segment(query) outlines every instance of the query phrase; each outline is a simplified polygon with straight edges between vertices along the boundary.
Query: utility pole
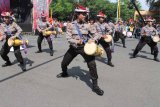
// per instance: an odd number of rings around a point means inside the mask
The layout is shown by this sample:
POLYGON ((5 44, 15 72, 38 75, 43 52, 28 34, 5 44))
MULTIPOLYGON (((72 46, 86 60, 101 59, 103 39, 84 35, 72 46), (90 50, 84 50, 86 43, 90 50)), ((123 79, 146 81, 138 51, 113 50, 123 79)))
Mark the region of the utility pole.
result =
POLYGON ((121 19, 121 11, 120 0, 117 0, 117 21, 121 19))

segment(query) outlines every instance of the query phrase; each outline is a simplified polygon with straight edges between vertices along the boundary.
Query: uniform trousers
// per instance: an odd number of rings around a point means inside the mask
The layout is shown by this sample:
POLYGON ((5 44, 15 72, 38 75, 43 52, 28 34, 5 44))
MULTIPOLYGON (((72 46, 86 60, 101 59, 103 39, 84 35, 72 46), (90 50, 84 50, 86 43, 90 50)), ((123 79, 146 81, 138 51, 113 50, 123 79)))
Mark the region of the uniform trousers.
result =
POLYGON ((47 41, 49 46, 50 50, 53 50, 53 46, 52 41, 50 37, 51 36, 48 36, 46 37, 42 35, 44 34, 40 33, 39 34, 37 41, 39 51, 42 51, 41 44, 44 38, 46 38, 47 41))
POLYGON ((80 54, 85 60, 87 63, 89 69, 90 75, 92 80, 97 80, 98 78, 97 70, 95 60, 95 56, 92 56, 85 54, 84 50, 84 46, 78 47, 76 47, 76 48, 70 45, 70 47, 64 56, 63 60, 62 61, 61 66, 63 73, 67 73, 67 67, 76 56, 80 54))
POLYGON ((107 55, 108 61, 109 62, 111 62, 112 56, 111 52, 112 53, 110 46, 110 44, 106 42, 105 42, 103 38, 102 38, 98 41, 99 45, 100 43, 101 45, 105 51, 107 55))
POLYGON ((149 45, 153 52, 154 58, 157 58, 158 54, 158 50, 157 43, 153 42, 152 38, 150 37, 146 37, 148 36, 144 37, 141 37, 141 38, 133 54, 133 56, 136 56, 141 49, 147 44, 149 45))
MULTIPOLYGON (((7 44, 8 40, 8 38, 2 47, 1 52, 0 53, 3 60, 7 62, 10 62, 10 60, 8 56, 9 51, 10 53, 10 48, 12 47, 8 46, 8 42, 7 44)), ((13 46, 14 50, 14 52, 15 56, 20 64, 24 64, 22 55, 21 54, 20 50, 20 46, 13 46)))
POLYGON ((116 31, 115 34, 115 36, 121 39, 123 46, 125 46, 125 36, 120 32, 116 31))

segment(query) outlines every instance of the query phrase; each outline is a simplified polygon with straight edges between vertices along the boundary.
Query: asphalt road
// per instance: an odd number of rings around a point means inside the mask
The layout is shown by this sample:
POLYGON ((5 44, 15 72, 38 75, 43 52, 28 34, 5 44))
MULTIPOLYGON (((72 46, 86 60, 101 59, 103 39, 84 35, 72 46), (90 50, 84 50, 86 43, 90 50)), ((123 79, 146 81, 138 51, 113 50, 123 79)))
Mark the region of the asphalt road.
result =
MULTIPOLYGON (((9 53, 10 60, 14 63, 12 66, 4 68, 0 67, 0 107, 160 107, 160 63, 153 61, 153 55, 150 54, 150 48, 146 45, 138 55, 137 59, 129 59, 131 53, 132 53, 138 42, 138 39, 128 38, 126 39, 127 48, 123 48, 121 42, 116 43, 115 50, 113 54, 113 62, 115 66, 114 68, 108 66, 105 62, 106 54, 101 58, 97 58, 96 62, 99 76, 99 85, 104 91, 104 96, 99 96, 92 92, 87 65, 86 64, 81 56, 77 56, 68 67, 69 69, 68 71, 70 76, 69 78, 61 79, 56 78, 56 75, 62 71, 60 65, 63 57, 68 48, 68 44, 64 36, 62 36, 59 38, 53 39, 54 48, 55 52, 52 58, 49 54, 48 45, 46 41, 43 41, 42 46, 44 52, 39 54, 34 53, 37 51, 36 36, 25 36, 29 39, 30 43, 27 56, 22 52, 24 57, 27 64, 27 72, 22 72, 14 56, 13 51, 9 53)), ((5 62, 0 58, 0 66, 5 62)), ((159 49, 160 48, 160 44, 158 44, 159 49)), ((1 42, 0 46, 2 46, 1 42)))

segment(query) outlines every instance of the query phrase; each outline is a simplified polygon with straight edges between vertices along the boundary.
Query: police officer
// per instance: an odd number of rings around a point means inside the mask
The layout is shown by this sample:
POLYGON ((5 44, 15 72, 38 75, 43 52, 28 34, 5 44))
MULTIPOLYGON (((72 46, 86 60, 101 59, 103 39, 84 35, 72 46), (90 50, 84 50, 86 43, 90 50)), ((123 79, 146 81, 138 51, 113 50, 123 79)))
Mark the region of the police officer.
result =
POLYGON ((67 67, 75 57, 79 54, 84 58, 87 63, 89 70, 92 81, 93 87, 93 91, 99 95, 103 95, 104 91, 99 88, 97 78, 98 80, 98 77, 96 65, 95 60, 95 56, 88 55, 84 52, 84 48, 85 42, 89 41, 90 42, 95 42, 96 39, 97 41, 98 36, 93 36, 95 37, 91 39, 90 37, 90 40, 88 36, 89 32, 90 32, 95 35, 98 35, 95 30, 93 31, 90 30, 89 24, 85 23, 85 19, 87 12, 88 12, 86 8, 80 5, 81 6, 77 6, 79 7, 75 9, 76 15, 77 16, 76 20, 71 23, 68 24, 67 29, 67 34, 66 34, 68 42, 70 43, 70 47, 69 49, 64 56, 63 60, 61 64, 62 69, 62 73, 58 74, 57 77, 58 78, 64 77, 68 77, 67 68, 67 67))
MULTIPOLYGON (((9 38, 12 39, 18 38, 21 39, 20 34, 22 31, 22 30, 16 23, 12 21, 10 12, 2 12, 1 16, 3 17, 3 23, 1 25, 3 29, 4 33, 3 34, 3 38, 1 38, 1 40, 5 40, 5 42, 3 46, 2 47, 1 52, 1 56, 4 61, 5 61, 7 62, 3 65, 1 66, 4 67, 12 65, 12 63, 10 61, 9 57, 7 56, 10 51, 10 48, 12 47, 8 46, 8 40, 9 38)), ((23 71, 26 71, 26 69, 24 61, 20 51, 20 46, 13 46, 14 50, 14 53, 17 59, 20 64, 20 68, 21 67, 23 71)))
POLYGON ((125 41, 125 37, 123 33, 124 29, 125 31, 125 26, 123 25, 123 21, 122 20, 118 21, 118 22, 115 26, 115 31, 116 29, 115 33, 115 37, 117 37, 121 39, 123 46, 123 48, 126 48, 125 41))
POLYGON ((152 37, 152 33, 154 33, 158 34, 157 30, 152 26, 152 24, 153 20, 151 18, 147 18, 145 21, 147 22, 147 25, 142 28, 141 35, 142 36, 134 52, 132 57, 130 58, 135 58, 139 51, 147 44, 150 46, 153 51, 154 59, 154 60, 159 62, 159 59, 157 58, 158 54, 158 50, 157 43, 153 41, 151 35, 152 37))
POLYGON ((53 46, 52 41, 50 36, 44 36, 43 33, 44 32, 51 29, 52 27, 50 23, 46 20, 46 16, 47 17, 45 13, 43 12, 41 15, 41 20, 40 18, 37 22, 38 24, 37 29, 39 33, 38 40, 37 38, 38 49, 37 53, 41 53, 42 51, 41 44, 44 38, 45 37, 49 45, 50 51, 50 55, 53 56, 53 46))
POLYGON ((108 65, 112 67, 114 67, 114 66, 111 61, 112 57, 112 52, 110 47, 110 43, 105 42, 104 39, 105 37, 106 39, 106 35, 109 34, 111 35, 112 31, 112 27, 110 26, 106 23, 105 22, 106 15, 101 11, 100 11, 97 16, 98 18, 98 22, 95 23, 95 25, 96 29, 100 36, 98 37, 100 38, 98 42, 100 44, 101 44, 105 51, 107 55, 108 61, 108 65))

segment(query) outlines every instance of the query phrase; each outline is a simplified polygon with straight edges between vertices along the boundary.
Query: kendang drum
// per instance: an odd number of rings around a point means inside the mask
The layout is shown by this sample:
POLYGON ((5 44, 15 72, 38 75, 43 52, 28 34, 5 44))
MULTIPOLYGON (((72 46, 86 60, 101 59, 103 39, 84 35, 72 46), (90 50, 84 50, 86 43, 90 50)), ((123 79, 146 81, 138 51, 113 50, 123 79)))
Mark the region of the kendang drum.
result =
POLYGON ((154 35, 156 36, 152 36, 152 40, 157 43, 158 41, 159 43, 160 39, 159 35, 154 35))
POLYGON ((123 35, 126 36, 127 34, 127 32, 125 31, 123 31, 123 35))
POLYGON ((14 39, 14 40, 10 38, 9 40, 8 38, 8 46, 12 47, 13 46, 19 46, 25 44, 27 44, 28 46, 29 41, 27 40, 14 39))
POLYGON ((106 35, 106 39, 105 37, 104 40, 106 42, 111 42, 112 40, 112 36, 110 35, 106 35))
POLYGON ((43 36, 49 36, 53 34, 55 35, 56 33, 56 31, 44 31, 43 34, 43 36))
POLYGON ((84 47, 84 52, 88 55, 98 56, 102 56, 104 53, 104 52, 103 48, 99 47, 95 42, 90 42, 92 43, 86 43, 84 47))

